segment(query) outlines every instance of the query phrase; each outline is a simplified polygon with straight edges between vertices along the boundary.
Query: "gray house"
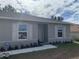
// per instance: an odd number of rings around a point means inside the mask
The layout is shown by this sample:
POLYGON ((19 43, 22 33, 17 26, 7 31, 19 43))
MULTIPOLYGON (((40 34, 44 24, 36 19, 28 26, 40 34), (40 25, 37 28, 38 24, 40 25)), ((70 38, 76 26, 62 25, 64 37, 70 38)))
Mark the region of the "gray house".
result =
POLYGON ((64 22, 60 20, 61 21, 57 20, 53 20, 57 18, 47 19, 49 18, 44 18, 33 16, 28 15, 24 14, 14 13, 5 13, 1 12, 0 15, 0 47, 6 47, 10 45, 13 46, 18 45, 19 47, 22 43, 24 45, 29 44, 27 45, 36 43, 41 42, 44 44, 54 42, 60 42, 71 41, 70 30, 70 23, 64 22))

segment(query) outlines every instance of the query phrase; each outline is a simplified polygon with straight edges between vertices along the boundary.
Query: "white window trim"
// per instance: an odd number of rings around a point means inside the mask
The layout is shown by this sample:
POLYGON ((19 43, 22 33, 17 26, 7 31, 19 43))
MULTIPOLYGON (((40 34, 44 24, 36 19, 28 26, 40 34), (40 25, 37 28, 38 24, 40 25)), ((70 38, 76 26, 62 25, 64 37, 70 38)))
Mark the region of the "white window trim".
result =
POLYGON ((26 39, 19 39, 18 37, 19 37, 18 33, 21 32, 28 32, 28 28, 27 31, 19 31, 19 25, 24 24, 26 24, 27 27, 27 23, 18 23, 17 26, 17 38, 19 40, 28 40, 26 39))
POLYGON ((17 23, 13 23, 13 25, 12 30, 13 28, 12 33, 12 40, 15 41, 19 41, 28 40, 28 23, 22 22, 15 22, 17 23), (27 26, 27 39, 18 39, 18 34, 19 30, 18 32, 19 28, 18 28, 20 24, 26 24, 27 26))
POLYGON ((55 25, 55 38, 60 39, 61 39, 65 38, 66 30, 65 26, 61 25, 55 25), (61 27, 62 29, 62 37, 58 37, 58 27, 61 27))

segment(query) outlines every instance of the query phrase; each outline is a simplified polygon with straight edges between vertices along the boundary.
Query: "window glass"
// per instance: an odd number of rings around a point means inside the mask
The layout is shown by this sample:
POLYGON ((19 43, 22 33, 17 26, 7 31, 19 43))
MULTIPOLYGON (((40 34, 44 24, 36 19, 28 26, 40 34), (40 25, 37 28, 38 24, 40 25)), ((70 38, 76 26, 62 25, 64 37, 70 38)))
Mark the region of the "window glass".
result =
POLYGON ((19 28, 18 35, 18 39, 27 39, 27 25, 25 24, 19 24, 19 28))
POLYGON ((27 39, 27 32, 20 32, 18 33, 19 35, 19 39, 27 39))
POLYGON ((58 30, 58 37, 62 37, 62 30, 58 30))
POLYGON ((19 26, 19 31, 26 31, 27 29, 27 28, 26 24, 22 24, 20 25, 19 26))

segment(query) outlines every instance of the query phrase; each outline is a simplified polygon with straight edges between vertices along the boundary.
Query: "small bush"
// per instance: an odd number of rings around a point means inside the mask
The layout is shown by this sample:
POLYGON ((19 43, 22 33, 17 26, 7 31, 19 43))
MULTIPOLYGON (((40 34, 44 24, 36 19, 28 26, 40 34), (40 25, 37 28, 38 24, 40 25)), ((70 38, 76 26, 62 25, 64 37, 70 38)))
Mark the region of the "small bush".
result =
POLYGON ((54 45, 56 45, 56 42, 51 43, 54 45))
POLYGON ((33 47, 37 47, 38 45, 39 44, 35 43, 34 42, 33 47))
POLYGON ((1 47, 0 50, 2 52, 6 51, 4 47, 1 47))
POLYGON ((10 45, 7 50, 13 50, 13 49, 10 45))
POLYGON ((38 40, 38 44, 43 43, 43 42, 38 40))
POLYGON ((26 46, 24 47, 29 48, 30 46, 26 44, 26 46))
POLYGON ((30 47, 33 47, 33 44, 31 42, 30 47))
POLYGON ((16 50, 20 48, 16 45, 14 48, 16 50))
POLYGON ((43 44, 42 43, 38 43, 38 46, 42 46, 43 44))
POLYGON ((49 44, 52 44, 50 41, 49 44))
POLYGON ((21 45, 21 49, 25 48, 25 46, 23 45, 21 45))

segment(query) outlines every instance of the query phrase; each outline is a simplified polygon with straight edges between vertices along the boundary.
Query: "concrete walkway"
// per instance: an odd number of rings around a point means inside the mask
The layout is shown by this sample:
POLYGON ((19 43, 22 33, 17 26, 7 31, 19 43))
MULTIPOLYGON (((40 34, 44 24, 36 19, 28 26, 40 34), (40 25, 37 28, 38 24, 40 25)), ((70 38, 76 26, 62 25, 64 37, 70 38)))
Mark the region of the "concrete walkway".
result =
POLYGON ((54 48, 58 48, 56 46, 50 45, 42 45, 44 46, 30 48, 22 49, 9 51, 3 52, 0 53, 0 57, 6 56, 19 54, 23 53, 27 53, 37 51, 49 49, 54 48))
POLYGON ((74 43, 79 44, 79 42, 77 41, 73 41, 74 43))

